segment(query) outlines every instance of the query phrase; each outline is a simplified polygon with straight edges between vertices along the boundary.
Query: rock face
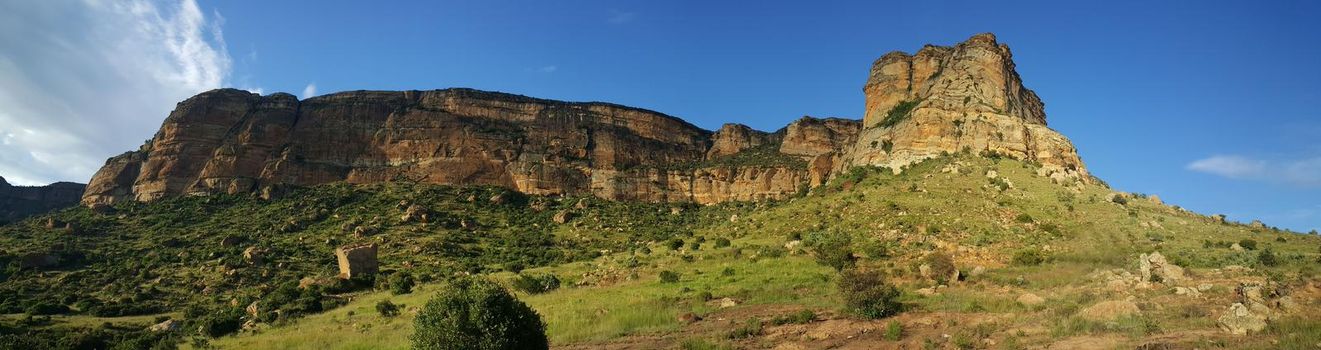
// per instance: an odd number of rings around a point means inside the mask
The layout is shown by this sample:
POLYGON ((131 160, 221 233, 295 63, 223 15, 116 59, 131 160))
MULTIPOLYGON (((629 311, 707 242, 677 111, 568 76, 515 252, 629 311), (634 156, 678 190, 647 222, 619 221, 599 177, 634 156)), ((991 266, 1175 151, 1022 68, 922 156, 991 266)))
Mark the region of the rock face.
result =
POLYGON ((4 178, 0 176, 0 223, 17 221, 26 217, 47 212, 58 209, 78 205, 79 199, 83 194, 86 186, 82 184, 66 182, 59 182, 44 186, 14 186, 8 183, 4 178))
POLYGON ((364 244, 360 245, 353 245, 337 248, 335 252, 340 273, 338 277, 346 279, 363 276, 372 275, 378 272, 378 266, 377 255, 378 247, 374 244, 364 244))
POLYGON ((976 35, 952 47, 927 45, 915 54, 892 52, 881 57, 873 65, 869 79, 864 87, 866 106, 861 134, 845 165, 877 165, 897 168, 949 152, 969 151, 980 154, 994 154, 1040 163, 1049 173, 1063 173, 1070 177, 1086 178, 1087 173, 1070 140, 1047 127, 1043 104, 1036 94, 1024 87, 1016 71, 1009 48, 998 42, 993 34, 976 35))
POLYGON ((1087 173, 1069 141, 1045 126, 1044 107, 1036 95, 1022 86, 1007 48, 985 33, 953 47, 928 46, 914 55, 891 52, 876 62, 866 86, 865 120, 804 117, 773 133, 760 131, 730 123, 711 133, 677 118, 647 110, 605 103, 572 103, 468 89, 421 91, 350 91, 300 100, 284 92, 264 96, 234 89, 211 90, 179 103, 152 139, 138 150, 112 157, 92 178, 81 203, 91 206, 130 200, 145 201, 176 195, 255 192, 271 198, 291 187, 337 182, 364 183, 404 180, 438 184, 497 185, 536 195, 587 194, 613 200, 698 202, 703 204, 783 198, 826 181, 848 167, 859 165, 900 166, 949 152, 967 150, 1019 158, 1042 164, 1047 176, 1081 177, 1087 173))

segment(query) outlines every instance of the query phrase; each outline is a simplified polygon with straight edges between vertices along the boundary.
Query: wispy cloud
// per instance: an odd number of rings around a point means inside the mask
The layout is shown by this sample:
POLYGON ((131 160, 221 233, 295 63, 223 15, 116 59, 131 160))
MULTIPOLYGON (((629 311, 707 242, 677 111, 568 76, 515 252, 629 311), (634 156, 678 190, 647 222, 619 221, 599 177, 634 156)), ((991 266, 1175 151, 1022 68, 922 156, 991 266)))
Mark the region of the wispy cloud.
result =
POLYGON ((30 185, 62 180, 86 182, 110 155, 135 148, 152 135, 176 103, 199 92, 226 85, 232 63, 225 47, 219 21, 208 18, 193 0, 181 0, 168 3, 144 0, 104 1, 0 1, 0 86, 0 173, 12 183, 30 185))
POLYGON ((630 22, 636 17, 636 13, 632 12, 625 12, 614 10, 612 10, 610 14, 607 18, 607 22, 611 24, 622 24, 630 22))
POLYGON ((301 98, 306 99, 317 95, 317 87, 315 82, 309 84, 303 89, 302 93, 301 98))
POLYGON ((1233 179, 1263 181, 1281 183, 1303 187, 1314 188, 1321 187, 1321 157, 1316 157, 1282 161, 1259 159, 1235 155, 1218 155, 1198 160, 1188 164, 1187 169, 1221 176, 1233 179))
POLYGON ((558 70, 558 67, 554 65, 547 65, 549 66, 544 66, 536 70, 539 72, 544 73, 552 73, 558 70))

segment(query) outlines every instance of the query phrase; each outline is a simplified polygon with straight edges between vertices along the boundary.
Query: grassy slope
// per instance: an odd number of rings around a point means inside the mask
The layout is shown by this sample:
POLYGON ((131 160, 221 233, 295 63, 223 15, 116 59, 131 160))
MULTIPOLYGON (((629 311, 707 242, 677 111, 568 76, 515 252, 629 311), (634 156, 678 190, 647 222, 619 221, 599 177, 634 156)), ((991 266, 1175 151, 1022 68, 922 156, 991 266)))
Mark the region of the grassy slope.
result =
MULTIPOLYGON (((928 334, 916 331, 899 341, 913 345, 986 346, 968 339, 1023 345, 1077 342, 1135 346, 1149 341, 1249 348, 1261 346, 1313 346, 1321 321, 1301 317, 1317 307, 1304 301, 1306 311, 1283 316, 1265 335, 1237 339, 1215 332, 1215 319, 1231 302, 1232 290, 1238 281, 1272 280, 1301 289, 1314 281, 1319 238, 1214 222, 1209 218, 1135 197, 1124 206, 1105 200, 1112 191, 1097 184, 1058 185, 1035 175, 1035 167, 1015 161, 966 158, 929 161, 899 175, 862 168, 805 197, 740 213, 738 218, 696 228, 693 235, 708 238, 699 251, 673 251, 653 243, 649 255, 632 252, 613 253, 593 260, 535 269, 556 274, 573 286, 549 293, 521 297, 545 317, 553 344, 609 344, 637 337, 660 348, 693 337, 723 343, 721 327, 682 326, 674 317, 687 311, 719 318, 740 313, 715 309, 699 297, 704 293, 743 301, 735 310, 758 311, 808 307, 829 314, 838 304, 833 287, 835 273, 801 251, 779 248, 796 235, 818 232, 852 235, 858 251, 878 256, 877 244, 888 247, 888 255, 863 258, 862 266, 886 270, 903 287, 909 310, 897 318, 907 329, 927 315, 938 316, 940 333, 928 334), (1135 271, 1137 254, 1158 250, 1195 273, 1195 282, 1215 285, 1203 298, 1176 297, 1168 287, 1109 290, 1087 275, 1112 268, 1135 271), (933 283, 914 276, 917 259, 932 251, 949 252, 965 273, 980 265, 988 272, 941 290, 940 295, 925 297, 912 293, 933 283), (1101 300, 1137 299, 1143 314, 1103 324, 1074 317, 1076 311, 1101 300), (1252 239, 1277 253, 1281 264, 1240 274, 1218 269, 1228 265, 1256 266, 1257 251, 1237 252, 1215 243, 1252 239), (1041 249, 1052 259, 1041 266, 1012 266, 1011 255, 1022 249, 1041 249), (1044 306, 1026 307, 1013 300, 1026 291, 1046 297, 1044 306), (993 168, 1014 187, 997 191, 984 174, 993 168), (679 283, 660 283, 655 275, 666 269, 683 274, 679 283), (733 248, 713 248, 715 237, 732 238, 733 248), (941 172, 956 160, 958 172, 941 172), (720 273, 731 267, 732 277, 720 273)), ((427 289, 405 296, 363 295, 346 307, 281 326, 216 340, 214 344, 226 348, 356 349, 405 347, 411 314, 383 320, 370 307, 386 298, 413 306, 423 304, 427 289)), ((751 348, 798 338, 740 340, 732 345, 751 348)))

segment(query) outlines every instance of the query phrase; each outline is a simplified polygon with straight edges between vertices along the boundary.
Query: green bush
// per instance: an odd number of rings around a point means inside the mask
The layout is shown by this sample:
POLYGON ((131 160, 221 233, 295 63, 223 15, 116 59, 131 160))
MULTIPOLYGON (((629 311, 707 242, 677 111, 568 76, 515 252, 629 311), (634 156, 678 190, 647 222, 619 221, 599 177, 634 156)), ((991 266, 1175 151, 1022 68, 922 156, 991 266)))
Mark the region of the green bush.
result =
POLYGON ((896 320, 891 320, 887 324, 883 334, 883 339, 890 341, 897 341, 901 339, 903 334, 902 324, 896 320))
POLYGON ((197 320, 198 330, 203 335, 211 337, 218 337, 230 334, 238 331, 241 326, 241 321, 242 311, 238 309, 230 308, 215 311, 197 320))
POLYGON ((1278 266, 1278 261, 1276 256, 1271 249, 1267 248, 1259 252, 1257 259, 1258 263, 1263 266, 1269 267, 1278 266))
POLYGON ((700 250, 700 249, 702 242, 698 240, 694 240, 689 243, 689 249, 695 251, 700 250))
POLYGON ((900 295, 900 291, 886 281, 884 275, 877 271, 866 271, 854 269, 849 269, 841 272, 838 287, 841 296, 844 301, 845 311, 852 314, 869 319, 877 319, 893 315, 900 311, 902 305, 896 300, 900 295))
POLYGON ((1045 253, 1041 249, 1034 247, 1017 250, 1014 254, 1011 261, 1013 265, 1028 266, 1032 266, 1039 265, 1047 260, 1045 253))
POLYGON ((396 273, 389 278, 389 288, 392 294, 397 295, 408 294, 412 292, 412 290, 415 285, 415 281, 411 274, 403 273, 396 273))
POLYGON ((678 282, 680 278, 680 274, 676 272, 667 270, 659 272, 659 278, 662 283, 674 283, 678 282))
POLYGON ((393 317, 399 315, 400 311, 400 307, 388 300, 382 300, 375 305, 375 308, 378 313, 379 314, 384 317, 393 317))
POLYGON ((881 127, 891 127, 899 123, 908 118, 912 110, 917 106, 920 101, 903 101, 898 103, 889 110, 884 118, 879 125, 881 127))
POLYGON ((728 333, 727 336, 730 339, 744 339, 759 335, 762 333, 763 325, 759 319, 755 318, 750 318, 741 326, 736 328, 728 333))
POLYGON ((770 323, 774 325, 797 324, 805 324, 815 320, 816 316, 814 311, 805 309, 797 312, 779 316, 771 320, 770 323))
POLYGON ((681 239, 676 237, 677 238, 673 238, 668 241, 667 246, 672 250, 677 250, 683 247, 684 243, 685 242, 681 239))
POLYGON ((807 236, 804 244, 811 249, 818 262, 824 265, 829 266, 839 271, 852 267, 857 262, 851 249, 851 238, 848 234, 815 232, 807 236))
POLYGON ((414 332, 410 337, 413 350, 461 349, 487 350, 504 349, 549 349, 549 344, 545 332, 545 324, 537 313, 498 285, 484 279, 470 277, 453 280, 428 301, 414 322, 414 332))
POLYGON ((1256 250, 1257 248, 1257 243, 1255 240, 1249 239, 1244 239, 1239 242, 1239 245, 1243 248, 1247 250, 1256 250))
POLYGON ((558 289, 562 283, 555 274, 520 274, 514 278, 511 282, 514 289, 531 294, 539 294, 549 292, 558 289))
POLYGON ((714 247, 717 248, 722 248, 731 246, 731 242, 730 240, 726 238, 720 237, 715 240, 714 247))

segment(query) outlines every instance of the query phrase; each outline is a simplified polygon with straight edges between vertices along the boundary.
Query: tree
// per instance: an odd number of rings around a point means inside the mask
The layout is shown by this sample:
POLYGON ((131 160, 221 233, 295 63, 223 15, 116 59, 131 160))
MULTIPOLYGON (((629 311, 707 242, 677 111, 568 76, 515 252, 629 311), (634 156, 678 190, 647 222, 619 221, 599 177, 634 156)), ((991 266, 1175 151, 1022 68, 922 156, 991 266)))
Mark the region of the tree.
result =
POLYGON ((502 349, 548 349, 548 340, 545 334, 545 325, 538 314, 497 284, 484 279, 471 277, 453 280, 428 301, 415 320, 414 333, 409 337, 415 350, 456 349, 491 350, 502 349))

